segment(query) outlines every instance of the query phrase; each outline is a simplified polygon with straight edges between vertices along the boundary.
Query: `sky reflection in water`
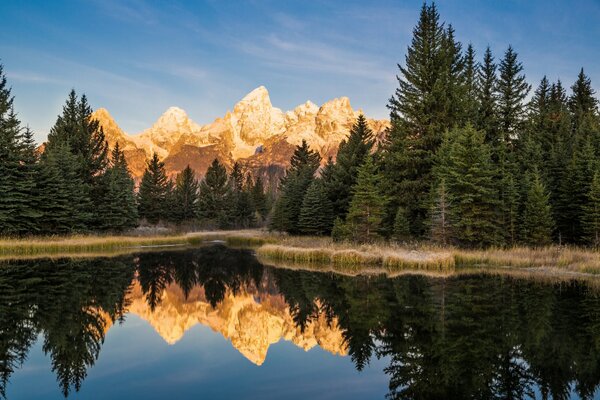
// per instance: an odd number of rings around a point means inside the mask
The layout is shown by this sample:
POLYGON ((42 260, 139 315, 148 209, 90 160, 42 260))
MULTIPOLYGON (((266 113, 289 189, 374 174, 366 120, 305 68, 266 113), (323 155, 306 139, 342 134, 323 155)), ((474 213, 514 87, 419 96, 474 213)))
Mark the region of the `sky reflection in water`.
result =
POLYGON ((600 296, 594 285, 578 282, 546 282, 477 274, 442 279, 421 276, 383 277, 352 277, 263 267, 249 251, 213 246, 200 249, 87 260, 43 260, 0 263, 0 381, 8 399, 68 398, 203 398, 296 399, 457 398, 597 398, 600 379, 600 296))

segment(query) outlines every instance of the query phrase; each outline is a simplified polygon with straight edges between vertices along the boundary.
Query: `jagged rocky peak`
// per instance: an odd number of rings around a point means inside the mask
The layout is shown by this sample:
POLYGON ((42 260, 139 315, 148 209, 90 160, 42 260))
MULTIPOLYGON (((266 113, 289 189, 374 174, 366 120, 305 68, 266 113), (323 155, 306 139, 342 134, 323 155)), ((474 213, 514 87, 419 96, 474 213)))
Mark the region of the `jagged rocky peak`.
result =
MULTIPOLYGON (((320 106, 308 101, 285 113, 272 105, 268 90, 263 86, 258 86, 234 105, 233 110, 209 124, 201 126, 192 121, 183 109, 176 107, 168 108, 150 128, 135 136, 126 135, 104 108, 94 112, 104 129, 111 148, 116 141, 126 143, 130 151, 125 157, 136 157, 135 166, 130 163, 133 175, 138 179, 143 173, 144 164, 142 157, 150 158, 155 151, 165 162, 168 175, 173 176, 188 164, 203 172, 215 156, 229 165, 238 160, 255 169, 274 166, 280 169, 286 168, 294 146, 305 140, 325 159, 329 156, 335 156, 340 141, 345 138, 360 112, 353 110, 348 97, 335 98, 320 106), (257 153, 257 147, 264 150, 257 153)), ((389 121, 367 119, 376 136, 382 136, 389 125, 389 121)))

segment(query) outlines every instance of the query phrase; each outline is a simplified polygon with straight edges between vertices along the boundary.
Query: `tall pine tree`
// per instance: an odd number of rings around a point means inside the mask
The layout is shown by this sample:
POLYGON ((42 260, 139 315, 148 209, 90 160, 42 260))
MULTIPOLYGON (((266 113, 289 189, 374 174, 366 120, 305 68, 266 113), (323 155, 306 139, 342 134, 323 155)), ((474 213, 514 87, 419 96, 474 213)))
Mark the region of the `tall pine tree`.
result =
POLYGON ((172 218, 176 223, 191 222, 197 219, 198 215, 199 199, 199 186, 194 171, 188 164, 183 171, 177 175, 175 182, 173 193, 173 197, 174 201, 172 213, 172 218))
POLYGON ((362 166, 359 168, 357 182, 352 190, 353 194, 348 213, 345 221, 346 229, 351 239, 358 242, 370 242, 380 237, 381 233, 383 218, 385 214, 386 201, 384 196, 381 192, 381 177, 372 156, 368 156, 362 166))
POLYGON ((351 189, 356 182, 359 167, 361 166, 373 147, 373 132, 368 126, 366 118, 361 113, 350 131, 348 138, 341 142, 338 150, 335 163, 327 166, 328 171, 323 173, 324 182, 329 198, 333 205, 334 220, 336 217, 345 218, 349 205, 352 196, 351 189))
POLYGON ((142 178, 138 194, 138 210, 140 218, 145 218, 150 224, 157 224, 160 220, 164 221, 168 219, 170 214, 169 205, 169 201, 171 193, 171 183, 166 174, 164 163, 158 159, 158 155, 154 153, 152 159, 147 162, 147 166, 142 178))
POLYGON ((300 229, 298 225, 302 203, 307 190, 314 179, 314 175, 319 167, 321 158, 317 152, 310 150, 307 142, 303 139, 301 145, 297 146, 291 159, 291 164, 280 184, 280 193, 279 197, 276 201, 270 226, 271 229, 292 233, 299 233, 300 229))

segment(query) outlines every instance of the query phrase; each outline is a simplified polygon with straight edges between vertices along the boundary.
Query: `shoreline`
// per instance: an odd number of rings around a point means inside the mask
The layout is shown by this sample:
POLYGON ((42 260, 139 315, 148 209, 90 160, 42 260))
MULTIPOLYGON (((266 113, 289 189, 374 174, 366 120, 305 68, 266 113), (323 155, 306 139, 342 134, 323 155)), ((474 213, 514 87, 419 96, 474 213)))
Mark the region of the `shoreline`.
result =
POLYGON ((268 264, 278 264, 282 267, 326 271, 353 275, 375 273, 384 273, 391 276, 408 272, 425 272, 444 276, 467 271, 518 271, 539 275, 561 275, 575 277, 594 277, 600 274, 600 252, 593 249, 552 246, 540 249, 521 247, 503 249, 469 250, 420 244, 411 245, 334 243, 330 238, 289 236, 275 234, 260 230, 238 230, 234 231, 206 231, 148 236, 122 235, 109 236, 89 235, 58 237, 35 237, 19 239, 0 239, 0 260, 12 260, 69 257, 107 257, 133 253, 170 250, 197 246, 216 241, 223 241, 227 246, 252 248, 261 262, 268 264))

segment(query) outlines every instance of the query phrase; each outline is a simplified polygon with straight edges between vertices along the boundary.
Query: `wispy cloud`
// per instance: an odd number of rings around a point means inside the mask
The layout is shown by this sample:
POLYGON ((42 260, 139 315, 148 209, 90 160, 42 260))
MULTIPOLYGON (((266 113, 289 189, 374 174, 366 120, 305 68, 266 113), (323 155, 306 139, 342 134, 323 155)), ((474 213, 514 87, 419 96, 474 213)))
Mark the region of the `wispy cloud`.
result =
POLYGON ((151 25, 158 23, 160 15, 146 2, 142 0, 92 0, 92 2, 108 16, 115 19, 123 21, 136 22, 151 25))
POLYGON ((374 55, 370 55, 332 46, 321 42, 302 40, 283 39, 279 35, 271 34, 260 43, 245 43, 241 44, 241 50, 249 55, 260 59, 269 65, 277 67, 339 74, 345 76, 355 76, 372 80, 381 80, 393 82, 394 76, 386 66, 384 61, 380 60, 374 55))
POLYGON ((64 84, 65 81, 33 72, 23 71, 10 71, 6 73, 6 77, 10 80, 28 83, 33 83, 60 84, 64 84))

